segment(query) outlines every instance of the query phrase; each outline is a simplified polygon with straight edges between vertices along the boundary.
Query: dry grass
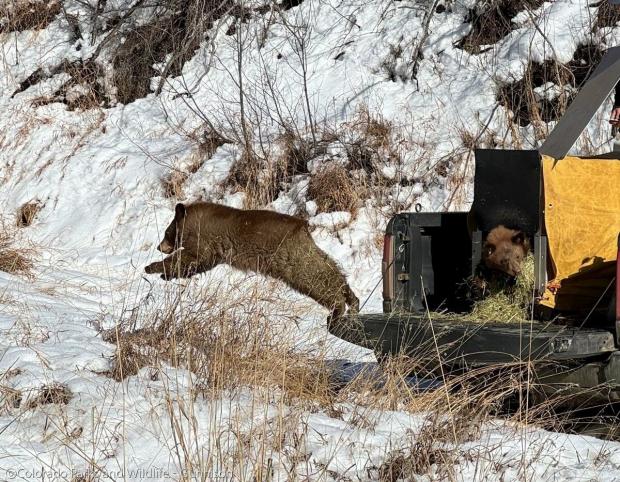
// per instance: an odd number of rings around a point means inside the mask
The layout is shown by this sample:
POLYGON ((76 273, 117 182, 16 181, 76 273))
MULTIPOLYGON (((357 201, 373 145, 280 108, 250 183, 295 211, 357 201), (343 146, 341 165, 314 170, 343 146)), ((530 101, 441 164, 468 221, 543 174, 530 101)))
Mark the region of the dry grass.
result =
POLYGON ((530 320, 533 303, 535 280, 534 257, 530 254, 523 262, 521 273, 516 277, 514 285, 507 285, 505 279, 493 279, 486 288, 487 293, 482 299, 475 301, 471 313, 466 314, 464 318, 471 321, 485 322, 486 321, 509 322, 525 321, 530 320))
POLYGON ((511 20, 520 12, 526 10, 534 10, 541 6, 544 2, 541 0, 487 0, 477 3, 473 9, 471 9, 465 21, 472 24, 472 30, 460 43, 460 47, 473 54, 482 53, 484 46, 495 44, 517 27, 511 20))
POLYGON ((230 188, 237 191, 242 191, 246 194, 245 203, 245 208, 254 208, 263 207, 276 199, 280 192, 286 190, 289 184, 296 175, 308 173, 308 161, 317 156, 323 154, 328 140, 320 139, 316 143, 287 128, 282 134, 278 136, 269 152, 258 152, 252 147, 246 147, 239 158, 233 166, 224 184, 224 188, 230 188))
POLYGON ((11 412, 12 410, 20 407, 23 395, 20 391, 5 385, 0 385, 0 414, 4 415, 11 412))
POLYGON ((395 136, 393 125, 379 114, 373 113, 365 106, 361 106, 357 111, 355 117, 349 122, 344 124, 341 128, 342 132, 338 133, 338 139, 344 146, 347 153, 348 167, 352 170, 363 170, 370 180, 376 181, 381 178, 380 167, 386 163, 393 165, 398 164, 400 160, 400 148, 403 140, 395 136))
POLYGON ((308 189, 308 199, 312 200, 316 202, 319 213, 324 213, 342 211, 350 212, 354 218, 362 203, 363 190, 361 186, 352 179, 350 173, 343 167, 339 165, 334 165, 326 167, 310 178, 308 189))
POLYGON ((224 182, 224 187, 230 188, 236 191, 241 191, 245 193, 244 208, 253 209, 263 207, 275 200, 280 191, 282 181, 286 178, 286 166, 281 163, 276 159, 270 159, 248 149, 244 149, 240 157, 235 163, 231 169, 227 178, 224 182))
POLYGON ((545 123, 557 120, 562 116, 577 91, 588 78, 602 57, 603 53, 598 46, 587 44, 579 46, 570 62, 564 65, 551 60, 540 63, 530 62, 522 79, 501 86, 498 93, 498 100, 500 104, 512 111, 515 117, 514 122, 522 126, 545 123), (557 91, 554 95, 546 96, 534 90, 551 85, 557 91))
POLYGON ((128 330, 123 327, 104 333, 104 339, 118 346, 110 376, 118 381, 137 373, 143 367, 158 367, 162 361, 175 366, 183 366, 197 373, 204 382, 203 389, 210 392, 235 389, 246 386, 262 387, 282 390, 288 399, 319 399, 326 400, 329 396, 329 380, 327 367, 309 353, 295 349, 293 337, 283 342, 281 334, 282 326, 274 325, 274 318, 283 318, 289 327, 287 331, 294 329, 294 312, 274 315, 269 309, 270 299, 254 294, 242 300, 223 297, 216 291, 210 291, 192 302, 192 306, 187 311, 179 312, 171 305, 160 311, 157 319, 140 330, 128 330))
MULTIPOLYGON (((453 480, 460 461, 469 456, 462 444, 479 440, 487 421, 502 415, 518 424, 537 424, 546 428, 559 428, 563 422, 555 409, 568 400, 568 396, 553 397, 535 406, 525 403, 540 389, 530 363, 524 361, 443 373, 439 370, 435 347, 414 360, 404 355, 385 360, 381 374, 365 372, 351 379, 339 379, 339 371, 319 348, 306 348, 294 323, 299 310, 295 304, 286 304, 277 294, 276 286, 258 282, 240 293, 210 286, 191 293, 184 288, 159 305, 140 308, 116 328, 105 333, 105 339, 117 345, 113 368, 109 375, 120 381, 141 371, 140 376, 159 384, 171 379, 168 366, 191 370, 194 381, 187 395, 169 387, 168 417, 177 434, 174 444, 181 453, 182 464, 203 467, 217 466, 230 473, 239 474, 249 469, 262 480, 269 478, 271 463, 294 473, 311 469, 303 466, 313 455, 307 444, 311 428, 308 424, 309 413, 323 413, 352 429, 372 431, 379 427, 386 410, 398 410, 418 415, 423 424, 399 440, 397 450, 387 447, 378 467, 369 468, 368 477, 374 480, 408 480, 427 475, 444 480, 453 480), (219 419, 215 413, 208 427, 208 438, 216 444, 230 436, 236 441, 229 450, 224 444, 208 451, 194 449, 194 437, 205 437, 205 426, 196 424, 193 403, 235 404, 237 397, 243 398, 242 407, 229 411, 232 417, 219 419), (407 376, 433 374, 446 383, 438 388, 419 390, 407 376), (518 406, 509 410, 507 400, 516 401, 518 406)), ((329 478, 341 479, 347 474, 338 474, 325 465, 310 468, 319 471, 318 479, 329 478)), ((351 442, 344 434, 340 446, 351 442)))
POLYGON ((29 400, 25 409, 33 409, 41 405, 55 404, 67 405, 73 396, 72 392, 65 385, 56 383, 57 384, 48 385, 40 388, 37 396, 29 400))
POLYGON ((36 249, 29 247, 19 246, 16 237, 15 228, 11 228, 8 223, 4 221, 0 221, 0 271, 15 274, 29 275, 34 265, 34 259, 36 255, 36 249))
POLYGON ((18 210, 16 214, 16 225, 21 228, 30 226, 35 219, 39 212, 43 206, 38 200, 34 200, 23 204, 18 210))
POLYGON ((598 8, 595 26, 596 29, 599 29, 607 27, 615 27, 620 21, 620 10, 617 6, 613 6, 606 0, 602 0, 598 2, 598 8))
POLYGON ((185 195, 183 188, 185 183, 189 177, 187 173, 177 170, 173 170, 169 175, 165 177, 161 180, 161 184, 163 189, 163 196, 166 198, 183 199, 185 195))
POLYGON ((5 32, 15 32, 27 30, 40 30, 45 28, 60 14, 62 5, 61 0, 9 0, 0 7, 0 33, 5 32))
POLYGON ((36 97, 31 100, 31 106, 36 107, 58 102, 66 105, 69 110, 79 110, 83 111, 108 106, 110 97, 106 91, 103 68, 94 60, 78 60, 72 62, 64 61, 52 69, 46 70, 39 68, 19 84, 18 88, 13 92, 12 96, 24 91, 42 81, 62 73, 68 75, 69 79, 65 82, 53 93, 36 97))
MULTIPOLYGON (((203 33, 212 27, 213 23, 229 11, 234 3, 227 0, 192 0, 188 1, 174 0, 165 0, 159 4, 159 8, 150 22, 123 32, 124 41, 114 51, 114 81, 118 103, 128 104, 151 93, 150 83, 152 77, 159 75, 163 79, 180 74, 184 64, 191 58, 203 39, 203 33), (166 61, 161 72, 156 72, 152 65, 166 61)), ((160 82, 157 92, 163 86, 160 82)))

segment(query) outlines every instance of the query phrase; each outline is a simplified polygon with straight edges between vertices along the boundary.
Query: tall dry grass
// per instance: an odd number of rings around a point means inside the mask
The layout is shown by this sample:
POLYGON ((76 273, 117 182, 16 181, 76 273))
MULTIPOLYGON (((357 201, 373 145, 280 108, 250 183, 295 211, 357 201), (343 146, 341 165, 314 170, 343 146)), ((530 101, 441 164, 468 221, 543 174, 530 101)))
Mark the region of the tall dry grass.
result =
MULTIPOLYGON (((308 306, 301 302, 288 300, 278 283, 257 279, 236 288, 212 286, 195 290, 185 285, 156 307, 135 310, 115 328, 104 333, 105 340, 117 345, 110 376, 122 382, 147 369, 155 379, 169 366, 189 370, 195 377, 189 396, 180 401, 175 388, 170 387, 168 413, 176 432, 175 440, 180 465, 201 472, 218 469, 241 479, 269 480, 277 470, 289 471, 290 480, 299 480, 312 453, 304 443, 310 435, 307 418, 310 413, 323 413, 354 428, 373 430, 380 427, 382 412, 397 410, 417 416, 423 421, 421 429, 411 433, 398 448, 385 447, 382 465, 374 468, 373 478, 388 481, 439 473, 446 480, 456 479, 459 461, 468 456, 458 447, 479 439, 487 422, 501 417, 524 429, 532 425, 553 429, 564 429, 571 418, 563 408, 576 399, 574 394, 543 396, 542 382, 536 376, 534 365, 526 359, 496 366, 462 368, 451 372, 446 367, 454 362, 445 358, 445 347, 429 346, 419 350, 414 358, 402 354, 383 360, 380 372, 370 366, 354 377, 344 377, 338 366, 317 343, 308 343, 296 324, 306 313, 308 306), (207 438, 214 441, 208 450, 199 448, 206 438, 192 412, 196 403, 230 404, 237 395, 249 400, 238 419, 212 418, 207 438), (434 378, 441 383, 434 388, 421 389, 421 381, 410 378, 412 374, 434 378), (236 441, 226 448, 214 442, 225 433, 236 441)), ((343 476, 326 467, 317 467, 319 480, 343 476)), ((342 447, 350 442, 343 435, 342 447)))
POLYGON ((34 262, 36 258, 36 249, 19 237, 13 224, 4 219, 0 219, 0 270, 8 273, 15 274, 30 275, 34 266, 34 262))

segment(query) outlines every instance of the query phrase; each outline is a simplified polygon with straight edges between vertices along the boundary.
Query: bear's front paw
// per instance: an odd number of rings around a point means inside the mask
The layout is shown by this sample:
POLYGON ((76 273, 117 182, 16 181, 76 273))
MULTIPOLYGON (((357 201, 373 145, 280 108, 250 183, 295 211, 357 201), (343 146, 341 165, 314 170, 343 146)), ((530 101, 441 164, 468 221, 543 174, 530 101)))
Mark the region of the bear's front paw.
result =
POLYGON ((145 273, 150 274, 158 272, 158 263, 150 263, 152 264, 148 265, 144 268, 145 273))

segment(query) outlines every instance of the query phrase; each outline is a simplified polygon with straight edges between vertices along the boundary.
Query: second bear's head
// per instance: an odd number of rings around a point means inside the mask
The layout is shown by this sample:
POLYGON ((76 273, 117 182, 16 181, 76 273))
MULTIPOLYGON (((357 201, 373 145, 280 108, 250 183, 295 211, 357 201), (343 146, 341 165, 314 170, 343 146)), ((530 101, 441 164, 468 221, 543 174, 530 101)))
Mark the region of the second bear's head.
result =
POLYGON ((484 264, 489 268, 503 272, 513 277, 518 275, 521 271, 523 262, 530 249, 530 243, 528 237, 523 231, 507 228, 503 225, 499 225, 492 229, 486 237, 483 248, 482 257, 484 264))

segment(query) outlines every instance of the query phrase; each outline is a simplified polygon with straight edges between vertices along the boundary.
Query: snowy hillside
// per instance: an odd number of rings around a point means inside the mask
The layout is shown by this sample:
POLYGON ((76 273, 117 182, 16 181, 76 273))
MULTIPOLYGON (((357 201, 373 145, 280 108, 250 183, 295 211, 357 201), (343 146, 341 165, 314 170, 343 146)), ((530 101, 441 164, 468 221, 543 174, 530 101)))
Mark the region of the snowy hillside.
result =
MULTIPOLYGON (((260 207, 308 218, 316 243, 338 261, 366 311, 381 311, 380 268, 382 232, 393 213, 417 208, 428 211, 468 209, 475 147, 529 148, 538 146, 605 50, 618 43, 620 14, 603 2, 518 0, 491 1, 285 0, 278 2, 220 0, 0 0, 0 246, 24 254, 24 269, 0 269, 0 480, 190 480, 358 480, 620 480, 620 443, 542 430, 543 419, 502 421, 486 417, 487 400, 471 406, 443 390, 419 394, 393 376, 381 388, 358 381, 336 391, 328 375, 348 361, 374 367, 374 355, 326 334, 326 310, 277 282, 222 266, 191 280, 168 283, 142 272, 145 265, 162 257, 156 248, 178 202, 206 200, 247 208, 260 207), (120 329, 136 335, 121 341, 120 329)), ((609 100, 576 144, 575 153, 609 151, 609 100)))

